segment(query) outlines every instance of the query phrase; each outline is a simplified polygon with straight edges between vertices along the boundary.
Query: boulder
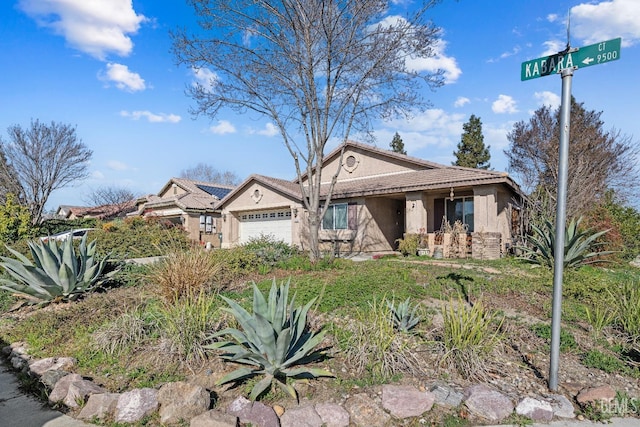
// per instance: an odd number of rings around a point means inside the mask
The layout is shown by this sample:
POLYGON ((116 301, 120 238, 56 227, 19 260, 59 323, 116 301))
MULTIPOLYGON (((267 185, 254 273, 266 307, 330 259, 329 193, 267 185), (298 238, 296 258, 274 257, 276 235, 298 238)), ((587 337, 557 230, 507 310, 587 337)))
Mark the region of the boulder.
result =
POLYGON ((62 401, 66 398, 71 384, 76 381, 82 381, 83 379, 81 375, 77 374, 69 374, 59 379, 55 384, 52 391, 49 395, 49 402, 56 403, 62 401))
POLYGON ((323 421, 312 405, 305 406, 289 409, 280 418, 280 423, 282 427, 324 427, 323 421))
POLYGON ((100 394, 91 394, 87 402, 80 412, 77 417, 82 420, 89 420, 94 419, 103 420, 112 417, 114 414, 120 394, 118 393, 104 393, 100 394))
POLYGON ((159 390, 157 397, 160 408, 159 412, 161 423, 166 424, 178 423, 181 419, 186 421, 196 416, 208 411, 211 402, 209 391, 198 385, 193 385, 186 382, 165 383, 159 390))
POLYGON ((616 392, 611 386, 607 385, 591 388, 586 388, 580 391, 576 397, 577 402, 583 405, 593 402, 602 401, 609 401, 613 400, 616 396, 616 392))
POLYGON ((231 403, 227 409, 227 413, 234 415, 239 418, 241 423, 250 423, 258 427, 279 427, 280 423, 279 419, 274 410, 270 407, 265 405, 260 402, 252 402, 243 397, 239 397, 231 403))
POLYGON ((430 388, 431 393, 435 399, 435 403, 442 406, 451 407, 457 407, 461 404, 464 397, 463 393, 460 392, 451 387, 447 386, 439 385, 435 385, 430 388))
POLYGON ((380 406, 367 395, 362 393, 353 396, 346 400, 344 407, 350 415, 350 420, 355 426, 362 427, 383 427, 387 425, 391 418, 380 406))
POLYGON ((387 385, 383 385, 382 390, 382 404, 383 408, 391 413, 395 417, 400 419, 420 416, 425 412, 430 410, 434 404, 435 398, 430 392, 422 392, 415 388, 410 386, 387 385))
POLYGON ((90 381, 83 379, 80 380, 72 381, 69 385, 68 390, 63 402, 68 408, 78 408, 80 404, 84 403, 89 396, 93 394, 100 394, 105 393, 108 391, 90 381))
POLYGON ((321 418, 326 427, 349 427, 350 418, 349 413, 340 405, 333 403, 320 403, 315 405, 315 410, 321 418))
POLYGON ((563 395, 552 395, 548 397, 552 400, 550 402, 554 412, 554 416, 562 418, 575 418, 574 407, 570 400, 563 395))
POLYGON ((115 422, 135 423, 144 417, 153 413, 158 409, 157 390, 149 388, 135 389, 121 394, 118 399, 115 412, 115 422))
POLYGON ((552 406, 549 402, 529 397, 524 397, 518 404, 515 409, 517 414, 525 416, 536 422, 548 422, 552 420, 554 414, 552 406))
POLYGON ((48 358, 31 361, 29 364, 29 369, 31 373, 41 377, 45 372, 52 370, 58 370, 67 371, 73 369, 77 363, 77 361, 75 358, 67 357, 62 357, 58 358, 54 357, 50 357, 48 358))
POLYGON ((500 422, 512 414, 514 407, 513 402, 508 397, 484 384, 478 384, 465 389, 464 403, 471 414, 493 422, 500 422))
POLYGON ((232 415, 221 412, 217 410, 210 410, 191 419, 190 423, 190 427, 237 427, 237 417, 232 415))
POLYGON ((40 378, 40 382, 46 386, 49 390, 53 389, 58 381, 65 376, 69 375, 69 372, 57 370, 51 370, 44 372, 40 378))

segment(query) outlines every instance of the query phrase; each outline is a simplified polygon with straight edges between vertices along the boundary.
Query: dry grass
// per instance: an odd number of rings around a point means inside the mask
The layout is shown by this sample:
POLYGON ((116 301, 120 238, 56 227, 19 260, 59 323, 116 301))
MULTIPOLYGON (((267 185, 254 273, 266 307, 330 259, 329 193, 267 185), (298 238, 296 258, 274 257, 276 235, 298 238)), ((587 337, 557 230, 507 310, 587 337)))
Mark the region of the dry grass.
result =
POLYGON ((194 295, 202 291, 212 290, 214 278, 221 268, 210 253, 198 247, 193 247, 189 249, 170 251, 164 259, 150 267, 144 279, 158 286, 158 292, 165 301, 172 303, 185 296, 194 295))

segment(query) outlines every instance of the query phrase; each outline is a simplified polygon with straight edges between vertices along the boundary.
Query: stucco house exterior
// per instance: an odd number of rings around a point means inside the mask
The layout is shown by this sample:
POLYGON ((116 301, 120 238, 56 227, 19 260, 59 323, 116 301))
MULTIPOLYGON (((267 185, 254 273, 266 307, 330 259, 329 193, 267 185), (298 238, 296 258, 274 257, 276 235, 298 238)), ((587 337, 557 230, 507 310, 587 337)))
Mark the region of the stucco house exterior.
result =
POLYGON ((109 220, 123 217, 135 210, 135 201, 132 200, 121 203, 113 204, 107 204, 91 207, 87 207, 64 205, 59 206, 57 212, 56 210, 55 218, 70 220, 82 218, 94 218, 104 220, 109 220))
POLYGON ((183 227, 191 240, 204 244, 209 243, 214 247, 220 247, 220 211, 215 208, 218 202, 226 196, 235 187, 221 184, 178 178, 171 178, 156 195, 148 195, 137 199, 135 211, 128 216, 158 217, 183 227))
MULTIPOLYGON (((489 258, 496 257, 510 247, 514 233, 514 221, 521 209, 522 195, 518 186, 507 173, 443 165, 348 140, 324 158, 321 194, 326 196, 332 176, 337 173, 337 179, 329 207, 323 219, 319 237, 326 248, 336 248, 341 252, 385 252, 397 249, 396 240, 410 232, 429 235, 430 246, 435 246, 444 218, 453 224, 458 219, 466 225, 469 236, 479 236, 475 244, 492 240, 496 246, 489 258)), ((263 234, 268 234, 304 249, 308 247, 308 231, 302 189, 297 178, 291 181, 253 174, 215 205, 221 216, 222 247, 231 247, 263 234)), ((308 177, 302 176, 303 185, 308 177)))

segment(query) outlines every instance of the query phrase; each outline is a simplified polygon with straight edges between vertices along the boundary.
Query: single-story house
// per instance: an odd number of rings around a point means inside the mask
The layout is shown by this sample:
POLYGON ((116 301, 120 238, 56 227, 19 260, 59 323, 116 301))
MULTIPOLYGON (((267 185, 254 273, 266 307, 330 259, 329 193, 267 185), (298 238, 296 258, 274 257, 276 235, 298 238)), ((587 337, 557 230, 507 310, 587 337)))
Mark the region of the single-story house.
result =
POLYGON ((183 227, 191 240, 205 244, 209 243, 214 247, 220 247, 220 211, 216 209, 216 204, 230 192, 235 187, 221 184, 178 178, 171 178, 156 195, 147 195, 136 200, 136 210, 127 216, 158 217, 183 227))
POLYGON ((72 220, 82 218, 94 218, 104 220, 109 220, 126 216, 129 213, 135 210, 135 201, 132 200, 121 203, 113 204, 107 204, 91 207, 60 205, 55 215, 56 218, 72 220))
MULTIPOLYGON (((445 220, 452 224, 458 219, 465 225, 470 236, 480 236, 473 241, 476 246, 490 242, 494 245, 492 257, 500 256, 512 243, 522 201, 522 194, 518 186, 506 173, 485 170, 443 165, 364 144, 348 141, 325 156, 322 171, 321 197, 326 198, 332 177, 337 173, 337 179, 327 212, 323 218, 319 237, 326 248, 337 248, 341 252, 379 252, 392 251, 397 248, 397 240, 407 233, 427 234, 431 247, 439 243, 437 237, 445 220)), ((264 233, 303 249, 308 247, 307 213, 303 201, 303 190, 297 178, 291 181, 253 174, 225 196, 216 206, 221 215, 222 248, 244 243, 264 233)), ((302 176, 303 188, 308 177, 302 176)), ((479 247, 480 252, 486 256, 487 252, 479 247)))

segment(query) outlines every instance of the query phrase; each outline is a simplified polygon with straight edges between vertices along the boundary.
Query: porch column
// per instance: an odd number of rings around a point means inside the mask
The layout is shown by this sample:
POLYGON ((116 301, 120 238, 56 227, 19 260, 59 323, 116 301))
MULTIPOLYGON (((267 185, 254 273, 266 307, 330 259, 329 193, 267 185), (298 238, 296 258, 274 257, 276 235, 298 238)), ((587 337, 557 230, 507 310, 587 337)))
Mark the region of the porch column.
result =
POLYGON ((406 193, 405 198, 406 198, 405 231, 407 233, 426 233, 427 225, 427 203, 423 192, 415 192, 411 193, 406 193))
POLYGON ((498 209, 497 200, 497 187, 481 187, 479 188, 474 188, 474 228, 475 232, 479 232, 483 231, 488 232, 494 232, 498 231, 498 220, 497 213, 498 209))

